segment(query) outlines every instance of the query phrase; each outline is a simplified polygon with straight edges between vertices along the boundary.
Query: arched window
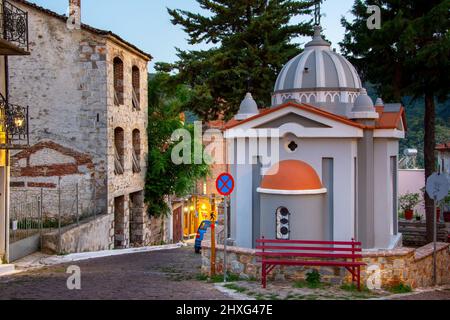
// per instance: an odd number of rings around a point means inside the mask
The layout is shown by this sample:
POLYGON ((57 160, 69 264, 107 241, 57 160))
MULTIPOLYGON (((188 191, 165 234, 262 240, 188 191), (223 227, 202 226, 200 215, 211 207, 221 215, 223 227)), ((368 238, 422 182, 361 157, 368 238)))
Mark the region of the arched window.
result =
POLYGON ((122 61, 120 58, 116 57, 113 61, 114 86, 114 101, 115 105, 123 105, 124 103, 124 66, 122 61))
POLYGON ((141 167, 140 163, 141 159, 141 143, 140 132, 138 129, 134 129, 132 135, 132 152, 133 172, 137 173, 141 172, 141 167))
POLYGON ((119 127, 114 130, 114 156, 115 170, 115 174, 120 175, 124 173, 124 130, 119 127))
POLYGON ((133 66, 132 71, 132 103, 134 108, 138 110, 140 109, 140 71, 138 67, 137 66, 133 66))

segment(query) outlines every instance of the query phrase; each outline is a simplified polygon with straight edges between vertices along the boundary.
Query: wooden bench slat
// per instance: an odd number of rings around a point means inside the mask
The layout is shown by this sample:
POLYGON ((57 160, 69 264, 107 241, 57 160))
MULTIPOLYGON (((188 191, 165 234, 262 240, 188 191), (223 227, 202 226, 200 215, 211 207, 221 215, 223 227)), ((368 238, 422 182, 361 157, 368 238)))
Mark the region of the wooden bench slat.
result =
POLYGON ((301 257, 322 258, 332 258, 337 259, 335 258, 348 259, 361 259, 363 255, 359 254, 337 254, 315 253, 302 253, 294 252, 296 253, 290 252, 257 252, 256 255, 262 257, 287 257, 291 256, 296 257, 301 257))
POLYGON ((292 250, 313 251, 339 251, 360 252, 363 250, 360 248, 354 248, 348 247, 350 248, 334 247, 312 247, 292 246, 256 246, 256 249, 261 250, 287 250, 285 251, 292 250))

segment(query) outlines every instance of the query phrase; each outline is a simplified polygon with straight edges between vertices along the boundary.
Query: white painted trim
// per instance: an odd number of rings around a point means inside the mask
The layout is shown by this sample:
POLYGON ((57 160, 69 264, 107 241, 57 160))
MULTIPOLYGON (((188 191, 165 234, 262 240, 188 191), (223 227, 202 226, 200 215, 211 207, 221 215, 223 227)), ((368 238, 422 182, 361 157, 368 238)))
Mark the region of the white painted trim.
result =
MULTIPOLYGON (((319 49, 315 49, 316 63, 316 87, 322 88, 326 86, 325 81, 325 74, 323 58, 322 54, 322 50, 319 49)), ((319 93, 318 91, 317 96, 319 98, 320 92, 319 93)), ((318 99, 317 98, 317 102, 322 100, 318 99)))
POLYGON ((256 114, 236 114, 235 119, 235 120, 239 120, 239 121, 248 119, 252 117, 258 115, 256 114))
POLYGON ((405 137, 405 132, 397 129, 377 129, 379 130, 374 130, 374 138, 391 138, 404 139, 405 137))
POLYGON ((303 73, 304 67, 305 69, 306 62, 310 56, 314 51, 312 50, 308 50, 303 53, 304 55, 301 60, 301 62, 297 67, 295 76, 294 81, 294 88, 302 88, 303 73))
POLYGON ((349 114, 349 118, 354 119, 379 119, 379 115, 377 112, 373 111, 374 112, 368 111, 364 111, 362 112, 352 112, 349 114))
POLYGON ((288 72, 290 68, 293 63, 299 56, 303 54, 304 53, 301 53, 289 61, 285 67, 285 68, 284 72, 282 72, 278 86, 277 90, 280 90, 280 86, 283 86, 285 82, 287 75, 288 72))
MULTIPOLYGON (((225 132, 225 138, 230 138, 244 136, 242 137, 249 136, 241 130, 245 131, 264 124, 278 118, 290 113, 294 113, 325 125, 329 126, 331 128, 306 128, 294 123, 289 124, 291 128, 295 127, 297 128, 293 134, 297 135, 297 137, 321 137, 340 138, 363 137, 363 129, 343 123, 337 120, 331 119, 327 117, 294 107, 293 105, 268 114, 238 125, 230 129, 225 132)), ((279 128, 283 136, 283 128, 288 128, 287 124, 285 124, 279 128)), ((261 130, 269 130, 267 129, 253 129, 258 131, 261 130)))
POLYGON ((328 193, 326 188, 310 190, 285 190, 273 189, 259 188, 258 187, 257 192, 267 194, 289 195, 312 195, 328 193))

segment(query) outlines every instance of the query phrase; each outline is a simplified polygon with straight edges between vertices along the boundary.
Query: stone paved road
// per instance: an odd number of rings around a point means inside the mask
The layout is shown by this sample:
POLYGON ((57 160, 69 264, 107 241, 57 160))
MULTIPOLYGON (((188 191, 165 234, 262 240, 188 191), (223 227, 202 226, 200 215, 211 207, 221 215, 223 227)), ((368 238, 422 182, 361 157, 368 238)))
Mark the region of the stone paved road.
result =
POLYGON ((95 259, 73 263, 81 268, 81 282, 82 290, 69 291, 66 286, 67 279, 70 275, 65 273, 68 265, 60 265, 0 278, 0 299, 57 299, 81 300, 88 299, 136 299, 175 300, 230 299, 227 296, 217 290, 210 284, 196 280, 196 276, 200 273, 201 256, 194 254, 192 246, 178 249, 126 255, 95 259))
POLYGON ((450 300, 450 289, 446 289, 442 290, 439 290, 421 293, 405 296, 393 299, 394 300, 450 300))

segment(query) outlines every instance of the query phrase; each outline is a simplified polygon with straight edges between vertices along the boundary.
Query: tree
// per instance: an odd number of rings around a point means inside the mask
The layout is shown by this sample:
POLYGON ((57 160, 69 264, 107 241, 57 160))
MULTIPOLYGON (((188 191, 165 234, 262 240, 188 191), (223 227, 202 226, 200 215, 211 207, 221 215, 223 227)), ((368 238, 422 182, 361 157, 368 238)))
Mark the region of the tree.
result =
MULTIPOLYGON (((148 205, 149 214, 153 216, 163 216, 169 214, 169 208, 166 201, 166 197, 171 195, 184 196, 192 189, 198 179, 206 177, 209 172, 209 167, 204 161, 200 164, 183 164, 177 165, 172 160, 172 151, 179 141, 171 141, 172 133, 179 129, 187 129, 193 137, 193 126, 183 122, 180 116, 181 108, 191 97, 191 92, 187 86, 171 84, 171 75, 159 73, 149 79, 149 123, 148 128, 149 144, 148 167, 145 190, 145 200, 148 205)), ((196 141, 192 139, 192 149, 197 146, 203 152, 202 141, 196 141)))
MULTIPOLYGON (((400 101, 403 96, 409 95, 416 99, 420 98, 424 99, 425 108, 424 117, 424 155, 425 171, 427 179, 435 170, 436 120, 435 99, 445 99, 448 95, 448 85, 450 78, 450 37, 448 32, 450 25, 450 0, 356 0, 352 12, 356 18, 351 22, 341 19, 346 31, 345 40, 341 43, 345 55, 360 69, 364 79, 376 84, 379 92, 386 100, 400 101), (378 5, 381 9, 382 26, 380 30, 371 30, 367 28, 366 22, 370 14, 366 12, 369 5, 378 5)), ((432 242, 433 201, 426 195, 427 239, 432 242)))
POLYGON ((178 71, 177 78, 178 83, 185 83, 190 85, 193 91, 193 96, 186 107, 205 120, 215 119, 222 114, 229 117, 235 114, 249 86, 259 106, 270 106, 270 96, 277 76, 285 62, 300 52, 298 45, 290 42, 293 38, 304 35, 312 35, 311 21, 295 23, 291 23, 294 17, 311 13, 312 1, 272 0, 195 0, 200 4, 201 8, 211 13, 207 16, 177 9, 168 9, 173 24, 182 26, 189 37, 188 43, 192 45, 206 43, 215 46, 208 50, 190 51, 178 51, 179 61, 173 64, 159 63, 157 69, 163 71, 178 71))

